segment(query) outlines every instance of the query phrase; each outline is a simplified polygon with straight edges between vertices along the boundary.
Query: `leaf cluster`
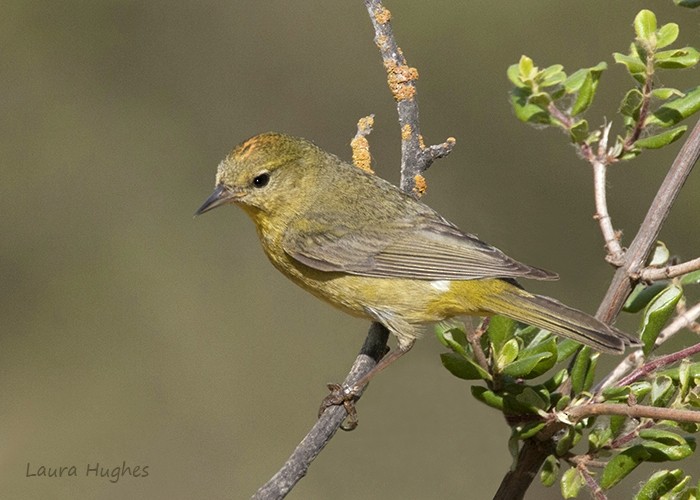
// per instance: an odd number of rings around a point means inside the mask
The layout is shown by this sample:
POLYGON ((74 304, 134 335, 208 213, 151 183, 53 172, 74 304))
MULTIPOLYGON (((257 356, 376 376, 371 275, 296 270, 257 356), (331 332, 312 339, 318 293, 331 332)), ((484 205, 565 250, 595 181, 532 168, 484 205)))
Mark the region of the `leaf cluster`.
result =
POLYGON ((613 54, 615 62, 624 66, 635 84, 625 93, 618 110, 625 130, 609 148, 603 126, 592 128, 583 116, 593 103, 603 72, 609 68, 605 62, 567 74, 560 63, 539 69, 528 56, 523 55, 518 63, 510 66, 506 74, 514 86, 511 92, 511 102, 518 120, 536 125, 557 127, 566 132, 585 158, 590 159, 599 154, 605 155, 605 164, 635 157, 644 149, 659 149, 679 139, 688 127, 677 124, 700 110, 700 85, 685 91, 669 87, 654 88, 654 76, 658 70, 676 70, 690 68, 696 65, 700 59, 700 53, 693 47, 669 48, 679 37, 678 24, 670 23, 657 27, 656 15, 648 10, 641 10, 634 20, 635 37, 627 54, 617 52, 613 54))

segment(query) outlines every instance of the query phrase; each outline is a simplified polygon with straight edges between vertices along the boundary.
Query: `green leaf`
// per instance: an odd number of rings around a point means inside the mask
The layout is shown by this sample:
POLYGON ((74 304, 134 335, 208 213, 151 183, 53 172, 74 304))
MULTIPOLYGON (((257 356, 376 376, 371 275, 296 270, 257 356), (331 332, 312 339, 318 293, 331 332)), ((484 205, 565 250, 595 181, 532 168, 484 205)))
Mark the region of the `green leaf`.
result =
POLYGON ((667 493, 680 482, 681 482, 684 474, 682 470, 678 469, 672 471, 666 470, 656 471, 642 487, 639 492, 635 495, 634 500, 657 500, 663 495, 667 493))
POLYGON ((695 66, 700 58, 700 54, 694 47, 684 47, 684 48, 658 52, 655 56, 655 63, 656 67, 666 69, 680 69, 689 68, 695 66))
POLYGON ((569 134, 572 142, 578 144, 584 143, 587 138, 589 133, 588 122, 585 120, 579 120, 571 126, 569 130, 569 134))
POLYGON ((522 371, 535 360, 532 358, 538 358, 534 365, 530 368, 526 375, 517 375, 509 373, 513 377, 532 378, 541 375, 553 367, 557 359, 557 350, 556 339, 551 336, 547 336, 542 342, 536 343, 532 342, 530 346, 520 351, 518 358, 513 364, 523 362, 520 368, 516 370, 510 366, 509 369, 516 371, 522 371), (541 356, 546 354, 549 356, 541 356))
POLYGON ((657 22, 655 14, 652 11, 644 9, 638 13, 634 20, 634 28, 637 38, 649 42, 653 42, 655 46, 656 37, 655 33, 657 29, 657 22))
POLYGON ((645 120, 644 126, 655 125, 662 127, 669 127, 676 124, 700 110, 700 85, 686 92, 684 96, 670 101, 660 107, 645 120))
POLYGON ((626 66, 629 73, 634 76, 637 75, 643 75, 646 70, 646 66, 644 62, 636 54, 632 55, 628 55, 620 53, 614 53, 613 56, 616 63, 622 64, 626 66))
POLYGON ((654 249, 649 259, 648 258, 647 266, 657 267, 664 266, 668 261, 670 257, 670 253, 666 245, 661 241, 656 241, 654 249))
POLYGON ((634 146, 645 149, 659 149, 668 145, 680 138, 684 134, 687 129, 687 126, 683 125, 656 135, 649 136, 635 141, 634 146))
POLYGON ((547 422, 530 422, 522 427, 523 428, 516 431, 520 440, 525 440, 535 436, 539 431, 543 429, 547 422))
POLYGON ((680 279, 681 284, 685 286, 686 285, 694 285, 700 283, 700 270, 697 270, 690 273, 683 275, 680 279))
POLYGON ((543 383, 544 386, 550 393, 556 391, 561 385, 564 381, 568 380, 568 371, 565 367, 556 373, 549 379, 543 383))
POLYGON ((651 285, 638 284, 628 298, 623 308, 624 312, 636 313, 645 308, 651 301, 657 295, 668 285, 668 281, 660 281, 652 283, 651 285))
POLYGON ((472 394, 474 398, 490 407, 494 408, 500 411, 504 411, 504 398, 498 395, 485 387, 481 386, 473 386, 470 388, 472 394))
POLYGON ((574 341, 570 339, 560 339, 558 342, 558 352, 557 363, 561 362, 577 352, 577 350, 581 348, 581 344, 574 341))
POLYGON ((550 124, 552 120, 550 113, 533 104, 529 103, 528 98, 530 94, 527 89, 519 88, 511 90, 511 101, 516 117, 520 120, 527 123, 544 124, 550 124))
POLYGON ((679 33, 679 26, 675 23, 669 23, 664 25, 658 30, 657 35, 657 39, 656 48, 662 48, 668 46, 675 42, 678 37, 679 33))
POLYGON ((573 427, 569 427, 557 442, 555 447, 556 455, 559 456, 563 456, 580 441, 582 435, 580 431, 573 427))
POLYGON ((627 421, 627 416, 615 415, 610 417, 610 427, 614 438, 617 438, 621 433, 621 432, 625 430, 625 425, 627 421))
POLYGON ((468 344, 465 333, 462 329, 453 327, 445 328, 438 326, 436 329, 436 334, 440 342, 446 347, 463 356, 468 356, 466 348, 468 344))
POLYGON ((592 361, 591 349, 588 347, 583 347, 578 353, 575 358, 571 370, 571 374, 572 390, 574 394, 579 394, 585 390, 589 370, 591 369, 592 361))
POLYGON ((532 388, 527 386, 523 388, 522 392, 515 397, 515 399, 519 405, 535 413, 539 410, 544 410, 548 408, 549 404, 548 398, 543 397, 543 395, 532 388))
POLYGON ((583 388, 584 391, 588 391, 593 385, 597 363, 601 353, 597 353, 597 352, 592 354, 590 358, 590 363, 586 375, 583 388))
POLYGON ((670 401, 671 398, 675 392, 676 387, 674 386, 673 381, 668 375, 660 375, 655 378, 652 383, 651 392, 650 396, 652 405, 658 407, 666 407, 670 401))
POLYGON ((519 351, 519 345, 516 338, 512 338, 504 344, 500 352, 496 351, 497 352, 496 363, 496 370, 501 373, 505 368, 507 366, 513 362, 517 358, 519 351))
POLYGON ((561 481, 561 493, 564 499, 576 498, 585 482, 584 478, 576 468, 569 468, 563 475, 561 481))
POLYGON ((543 464, 542 469, 540 475, 540 479, 543 485, 547 487, 551 487, 556 481, 557 477, 559 473, 560 465, 559 460, 553 455, 549 455, 543 464))
POLYGON ((522 80, 524 81, 533 79, 536 73, 536 67, 535 67, 532 59, 525 55, 522 55, 519 62, 519 72, 522 80))
POLYGON ((517 323, 512 319, 502 316, 493 316, 490 319, 486 334, 493 347, 494 351, 497 355, 501 352, 505 343, 514 337, 517 327, 517 323))
POLYGON ((640 444, 649 454, 648 461, 655 462, 661 462, 669 460, 674 461, 683 459, 691 455, 694 449, 694 441, 690 441, 685 439, 679 435, 671 432, 658 429, 643 429, 639 434, 644 441, 640 444))
POLYGON ((588 68, 582 68, 571 74, 564 82, 565 92, 568 94, 572 94, 578 92, 581 88, 589 74, 593 76, 595 80, 599 79, 600 75, 607 67, 607 63, 601 62, 595 66, 588 68))
POLYGON ((576 116, 589 108, 593 100, 595 93, 594 82, 591 73, 587 73, 582 85, 577 95, 573 107, 572 105, 571 115, 576 116))
POLYGON ((548 93, 544 92, 539 92, 531 94, 528 99, 529 103, 534 105, 542 109, 546 109, 552 101, 551 97, 548 93))
POLYGON ((679 373, 680 391, 679 389, 681 399, 684 400, 688 394, 690 387, 691 364, 689 359, 684 359, 679 366, 679 373))
MULTIPOLYGON (((680 383, 680 371, 679 367, 676 367, 661 371, 656 375, 662 376, 666 376, 680 383)), ((690 363, 687 369, 689 372, 689 377, 694 379, 700 377, 700 362, 693 362, 695 363, 690 363)))
POLYGON ((573 116, 579 115, 589 108, 593 101, 600 77, 604 67, 600 68, 600 64, 593 68, 588 68, 585 72, 583 80, 578 90, 575 101, 572 107, 571 114, 573 116))
POLYGON ((492 380, 491 375, 468 357, 452 352, 447 352, 440 355, 443 366, 456 377, 467 380, 492 380))
POLYGON ((522 88, 528 88, 528 86, 521 80, 520 75, 519 64, 514 64, 509 66, 507 70, 507 76, 510 81, 517 87, 522 88))
POLYGON ((604 489, 609 489, 616 485, 625 477, 634 470, 637 466, 650 457, 649 452, 640 445, 635 445, 621 452, 610 460, 606 465, 602 473, 600 481, 600 486, 604 489))
POLYGON ((651 94, 653 98, 661 100, 667 100, 673 97, 682 97, 686 95, 679 90, 674 88, 662 87, 664 88, 657 88, 652 90, 651 94))
POLYGON ((620 106, 619 111, 622 115, 630 117, 635 120, 639 117, 639 112, 643 99, 642 93, 637 89, 630 89, 623 99, 620 106))
POLYGON ((643 344, 643 351, 646 357, 652 351, 655 342, 662 329, 673 314, 676 306, 683 294, 682 288, 674 284, 670 285, 660 293, 651 301, 645 310, 641 328, 641 333, 640 338, 643 344))
POLYGON ((537 365, 548 360, 553 362, 548 365, 553 365, 556 358, 553 353, 544 352, 515 361, 505 367, 502 372, 505 375, 511 376, 515 378, 524 378, 526 379, 533 378, 541 374, 539 371, 535 372, 537 365))

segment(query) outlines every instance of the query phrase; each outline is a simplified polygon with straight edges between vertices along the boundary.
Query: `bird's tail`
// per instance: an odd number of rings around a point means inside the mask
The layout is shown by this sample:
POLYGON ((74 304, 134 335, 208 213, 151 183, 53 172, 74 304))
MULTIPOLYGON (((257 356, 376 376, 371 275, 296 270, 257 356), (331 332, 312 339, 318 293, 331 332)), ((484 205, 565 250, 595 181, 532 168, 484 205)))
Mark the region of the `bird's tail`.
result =
POLYGON ((531 294, 513 285, 495 296, 489 297, 488 304, 489 311, 495 314, 506 316, 518 321, 541 328, 589 346, 598 351, 617 354, 624 352, 625 346, 635 346, 641 344, 638 340, 619 330, 606 324, 587 314, 548 297, 531 294))

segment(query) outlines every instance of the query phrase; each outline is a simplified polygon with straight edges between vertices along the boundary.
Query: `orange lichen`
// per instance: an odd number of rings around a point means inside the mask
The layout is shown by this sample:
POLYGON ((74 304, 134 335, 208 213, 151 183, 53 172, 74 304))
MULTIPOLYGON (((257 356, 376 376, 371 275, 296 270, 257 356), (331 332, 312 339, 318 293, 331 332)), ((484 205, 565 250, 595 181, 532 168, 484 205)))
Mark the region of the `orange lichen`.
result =
POLYGON ((421 135, 420 134, 418 138, 419 144, 419 146, 421 149, 422 150, 426 149, 426 147, 423 136, 421 135))
POLYGON ((375 18, 379 24, 384 24, 388 23, 391 19, 391 13, 387 8, 383 7, 376 13, 375 18))
POLYGON ((396 101, 401 101, 410 99, 414 97, 416 93, 414 82, 419 76, 417 69, 406 65, 399 65, 391 59, 386 59, 384 63, 387 73, 387 80, 391 91, 396 101))
POLYGON ((418 174, 414 176, 414 186, 413 191, 420 197, 426 192, 427 188, 427 184, 425 179, 422 175, 418 174))
POLYGON ((351 142, 353 164, 357 167, 369 173, 374 173, 371 167, 371 157, 368 140, 365 137, 371 132, 374 122, 374 115, 370 115, 359 119, 357 126, 357 133, 351 142))
POLYGON ((406 141, 410 139, 412 132, 412 128, 410 124, 406 124, 402 127, 401 132, 401 137, 403 141, 406 141))

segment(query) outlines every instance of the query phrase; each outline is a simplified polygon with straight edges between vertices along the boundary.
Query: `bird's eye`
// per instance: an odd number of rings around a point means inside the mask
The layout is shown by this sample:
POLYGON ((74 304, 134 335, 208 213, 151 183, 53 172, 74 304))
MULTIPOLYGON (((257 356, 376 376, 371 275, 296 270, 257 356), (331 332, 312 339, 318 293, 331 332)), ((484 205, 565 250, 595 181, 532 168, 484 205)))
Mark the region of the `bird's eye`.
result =
POLYGON ((266 172, 265 172, 256 176, 253 180, 253 185, 257 188, 261 188, 267 185, 270 179, 270 174, 266 172))

